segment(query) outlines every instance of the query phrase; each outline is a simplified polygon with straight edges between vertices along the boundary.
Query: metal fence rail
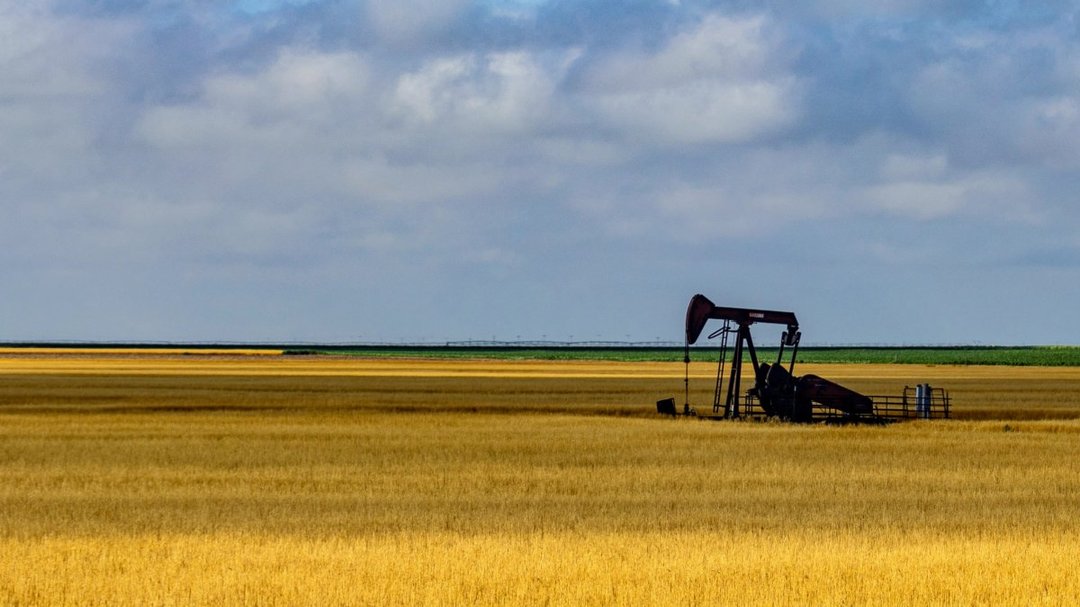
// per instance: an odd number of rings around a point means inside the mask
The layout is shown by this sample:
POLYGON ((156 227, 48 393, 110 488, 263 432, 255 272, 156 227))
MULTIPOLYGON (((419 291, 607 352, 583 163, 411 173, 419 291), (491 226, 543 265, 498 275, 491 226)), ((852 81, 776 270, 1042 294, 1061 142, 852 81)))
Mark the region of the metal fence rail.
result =
MULTIPOLYGON (((873 402, 873 416, 868 415, 855 417, 837 409, 815 404, 813 408, 813 421, 891 421, 925 419, 949 419, 951 414, 950 396, 944 388, 918 387, 905 386, 902 395, 877 395, 869 396, 873 402)), ((766 417, 765 413, 757 399, 753 395, 745 394, 742 412, 747 417, 766 417)))
POLYGON ((949 394, 943 389, 926 387, 924 395, 920 398, 918 387, 905 386, 903 396, 873 396, 875 415, 890 419, 948 419, 951 415, 949 394))

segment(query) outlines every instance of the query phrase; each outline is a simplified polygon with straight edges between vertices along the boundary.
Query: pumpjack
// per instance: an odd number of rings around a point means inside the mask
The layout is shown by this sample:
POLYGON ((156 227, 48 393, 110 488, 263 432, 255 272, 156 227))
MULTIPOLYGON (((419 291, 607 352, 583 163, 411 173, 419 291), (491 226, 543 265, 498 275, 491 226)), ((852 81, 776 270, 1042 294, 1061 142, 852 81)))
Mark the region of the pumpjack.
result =
MULTIPOLYGON (((684 415, 698 415, 689 403, 689 382, 690 346, 697 342, 709 320, 723 320, 723 327, 709 334, 708 339, 721 338, 720 355, 713 401, 713 417, 729 419, 743 417, 760 412, 767 417, 785 419, 794 422, 810 422, 823 417, 845 421, 877 422, 900 417, 948 417, 948 396, 943 390, 921 385, 914 391, 916 398, 909 414, 908 395, 911 388, 906 387, 902 397, 875 397, 867 396, 816 375, 795 376, 794 371, 801 334, 796 315, 791 312, 717 306, 704 295, 698 294, 691 299, 686 312, 684 361, 686 365, 684 415), (760 362, 749 328, 755 323, 785 325, 774 362, 760 362), (744 396, 741 392, 744 356, 748 356, 754 373, 753 384, 744 396), (731 366, 725 387, 725 368, 729 343, 733 337, 731 366), (789 355, 786 369, 784 362, 785 352, 789 355)), ((657 402, 658 413, 676 414, 674 398, 657 402)))

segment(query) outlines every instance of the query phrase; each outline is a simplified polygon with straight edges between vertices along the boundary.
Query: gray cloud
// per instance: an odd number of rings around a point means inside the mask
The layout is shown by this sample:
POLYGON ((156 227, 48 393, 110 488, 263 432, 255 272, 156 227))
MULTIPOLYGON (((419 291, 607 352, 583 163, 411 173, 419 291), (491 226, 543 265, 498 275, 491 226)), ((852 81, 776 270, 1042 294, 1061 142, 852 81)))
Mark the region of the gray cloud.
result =
POLYGON ((380 39, 385 42, 395 46, 423 44, 426 39, 444 32, 463 16, 469 6, 468 0, 401 0, 393 2, 380 2, 376 0, 368 0, 365 4, 366 13, 380 39))

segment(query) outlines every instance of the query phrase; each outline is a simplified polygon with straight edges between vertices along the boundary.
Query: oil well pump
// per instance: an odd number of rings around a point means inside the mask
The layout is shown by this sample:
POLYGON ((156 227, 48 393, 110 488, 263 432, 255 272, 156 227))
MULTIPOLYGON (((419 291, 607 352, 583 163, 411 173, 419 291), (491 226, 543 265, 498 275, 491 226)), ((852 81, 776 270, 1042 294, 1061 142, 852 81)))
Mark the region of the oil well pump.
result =
MULTIPOLYGON (((901 396, 867 396, 816 375, 795 376, 794 371, 801 335, 796 315, 791 312, 718 306, 703 295, 697 294, 690 300, 685 318, 684 375, 685 397, 682 414, 726 419, 756 416, 785 419, 795 422, 811 422, 819 419, 864 422, 878 422, 904 418, 949 417, 949 397, 944 390, 923 384, 915 388, 905 387, 901 396), (689 403, 690 346, 696 343, 709 320, 722 320, 724 325, 708 335, 709 339, 720 338, 720 352, 711 415, 699 414, 689 403), (774 362, 761 362, 755 347, 750 328, 755 323, 782 325, 786 328, 782 333, 774 362), (749 358, 754 373, 752 386, 742 394, 744 356, 749 358), (729 347, 732 353, 730 371, 726 367, 729 347), (785 368, 785 353, 788 360, 785 368)), ((677 416, 674 397, 656 402, 658 412, 677 416)))

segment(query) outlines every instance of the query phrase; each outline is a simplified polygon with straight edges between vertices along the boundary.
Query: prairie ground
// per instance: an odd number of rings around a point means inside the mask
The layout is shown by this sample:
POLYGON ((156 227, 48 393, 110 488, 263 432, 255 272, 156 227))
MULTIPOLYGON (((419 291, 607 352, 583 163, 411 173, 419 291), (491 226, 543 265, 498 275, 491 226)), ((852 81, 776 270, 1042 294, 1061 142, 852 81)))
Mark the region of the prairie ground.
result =
MULTIPOLYGON (((1080 369, 826 365, 801 368, 868 393, 891 393, 924 380, 951 390, 956 419, 868 428, 657 419, 653 401, 682 394, 682 364, 371 360, 254 356, 0 355, 0 604, 568 604, 1074 604, 1080 600, 1080 398, 1080 369)), ((709 400, 711 365, 692 368, 692 401, 700 406, 709 400)))

